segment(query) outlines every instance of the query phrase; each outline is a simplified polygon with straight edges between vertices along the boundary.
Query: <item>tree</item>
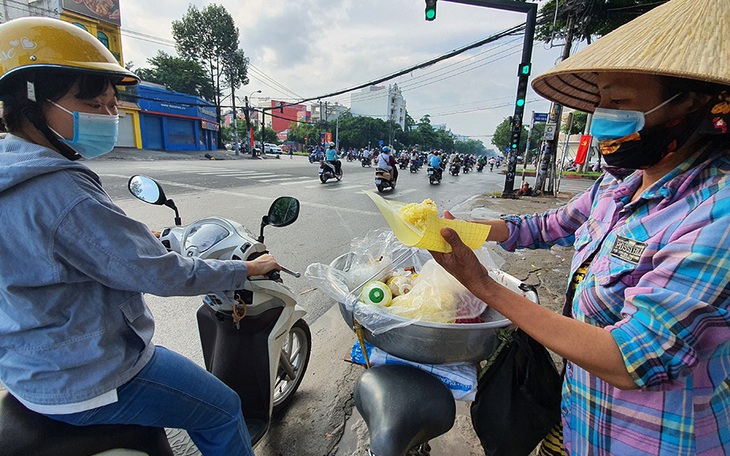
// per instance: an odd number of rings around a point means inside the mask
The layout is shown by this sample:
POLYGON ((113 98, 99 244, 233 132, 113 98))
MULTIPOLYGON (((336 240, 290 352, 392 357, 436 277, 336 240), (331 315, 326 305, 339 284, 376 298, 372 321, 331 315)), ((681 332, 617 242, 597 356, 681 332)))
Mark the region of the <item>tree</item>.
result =
MULTIPOLYGON (((579 134, 584 132, 587 122, 587 118, 588 114, 583 112, 577 111, 573 111, 573 122, 572 127, 569 133, 572 134, 579 134)), ((562 124, 561 129, 563 132, 568 133, 567 124, 562 124)))
POLYGON ((313 124, 305 123, 301 123, 289 129, 287 137, 287 140, 293 142, 307 146, 308 145, 316 145, 319 139, 318 133, 316 128, 313 124))
POLYGON ((411 141, 420 145, 424 150, 435 149, 439 149, 439 143, 437 134, 433 127, 431 126, 430 115, 426 114, 418 122, 415 127, 415 131, 411 131, 411 141))
MULTIPOLYGON (((222 5, 210 4, 200 11, 194 5, 190 5, 186 13, 181 20, 172 22, 172 29, 177 51, 182 56, 196 61, 205 67, 208 73, 211 83, 215 89, 215 101, 217 121, 221 120, 221 82, 227 80, 227 72, 233 71, 230 66, 236 58, 239 42, 239 30, 235 25, 232 17, 222 5)), ((245 78, 247 71, 239 69, 234 70, 245 78)), ((221 135, 219 130, 219 144, 222 144, 221 135)))
MULTIPOLYGON (((278 143, 279 141, 278 136, 275 130, 270 127, 265 127, 264 132, 264 138, 263 143, 278 143)), ((260 142, 261 140, 261 129, 257 127, 254 132, 255 141, 260 142)))
POLYGON ((564 39, 567 35, 568 18, 572 15, 574 22, 573 34, 590 44, 593 38, 602 36, 669 0, 547 0, 540 10, 542 18, 536 30, 536 38, 545 42, 549 42, 554 38, 564 39), (558 5, 557 19, 555 13, 556 5, 558 5))
POLYGON ((143 80, 163 85, 170 90, 196 95, 209 101, 215 100, 215 90, 204 69, 200 64, 192 60, 173 56, 159 50, 156 56, 147 60, 151 68, 140 68, 133 71, 143 80))
POLYGON ((471 139, 466 140, 468 141, 460 141, 455 143, 455 149, 457 153, 464 154, 468 154, 481 155, 486 154, 487 150, 482 141, 471 139))
MULTIPOLYGON (((496 146, 501 153, 505 153, 510 144, 511 136, 511 118, 505 118, 496 128, 491 141, 494 146, 496 146)), ((523 154, 525 150, 528 132, 523 124, 521 133, 519 147, 519 153, 523 154)))

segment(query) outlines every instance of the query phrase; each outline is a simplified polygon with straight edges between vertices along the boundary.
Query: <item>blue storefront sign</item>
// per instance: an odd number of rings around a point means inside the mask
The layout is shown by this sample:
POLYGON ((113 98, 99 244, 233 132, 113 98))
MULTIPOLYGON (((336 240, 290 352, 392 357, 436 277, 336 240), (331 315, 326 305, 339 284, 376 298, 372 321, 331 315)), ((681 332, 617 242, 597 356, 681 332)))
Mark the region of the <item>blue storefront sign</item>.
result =
POLYGON ((163 150, 214 150, 218 148, 217 139, 217 132, 220 126, 216 121, 214 105, 199 97, 167 90, 160 86, 144 82, 138 86, 138 104, 141 110, 140 117, 140 125, 143 148, 163 150))

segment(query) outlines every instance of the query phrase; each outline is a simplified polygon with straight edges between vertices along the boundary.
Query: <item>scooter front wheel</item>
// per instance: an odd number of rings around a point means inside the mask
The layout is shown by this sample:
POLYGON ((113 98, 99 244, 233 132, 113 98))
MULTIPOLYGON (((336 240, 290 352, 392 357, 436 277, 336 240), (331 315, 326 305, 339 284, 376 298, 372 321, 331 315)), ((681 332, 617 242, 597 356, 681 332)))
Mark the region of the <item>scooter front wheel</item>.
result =
POLYGON ((292 327, 282 348, 273 396, 273 414, 279 414, 291 404, 294 395, 304 377, 311 354, 311 332, 306 322, 301 319, 296 321, 292 327))

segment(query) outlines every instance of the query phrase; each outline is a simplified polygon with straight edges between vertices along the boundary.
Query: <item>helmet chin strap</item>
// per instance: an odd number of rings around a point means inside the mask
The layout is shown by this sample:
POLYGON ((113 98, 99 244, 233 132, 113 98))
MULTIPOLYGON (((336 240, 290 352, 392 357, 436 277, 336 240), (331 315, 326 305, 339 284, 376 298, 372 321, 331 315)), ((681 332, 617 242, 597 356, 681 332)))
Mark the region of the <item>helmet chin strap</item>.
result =
POLYGON ((31 106, 26 106, 21 109, 21 113, 33 124, 35 128, 39 130, 57 151, 66 158, 73 161, 80 159, 82 157, 78 153, 69 146, 60 141, 58 137, 47 125, 38 108, 35 103, 31 106))

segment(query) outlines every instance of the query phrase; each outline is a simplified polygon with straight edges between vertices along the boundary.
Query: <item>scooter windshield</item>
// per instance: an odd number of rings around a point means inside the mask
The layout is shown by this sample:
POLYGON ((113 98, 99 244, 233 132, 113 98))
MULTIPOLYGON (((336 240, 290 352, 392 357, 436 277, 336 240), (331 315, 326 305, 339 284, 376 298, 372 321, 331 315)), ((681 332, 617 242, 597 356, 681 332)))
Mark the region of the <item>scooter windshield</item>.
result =
POLYGON ((230 235, 229 231, 220 225, 209 223, 205 223, 191 228, 184 242, 184 247, 186 251, 195 246, 198 253, 205 252, 216 244, 230 235))

